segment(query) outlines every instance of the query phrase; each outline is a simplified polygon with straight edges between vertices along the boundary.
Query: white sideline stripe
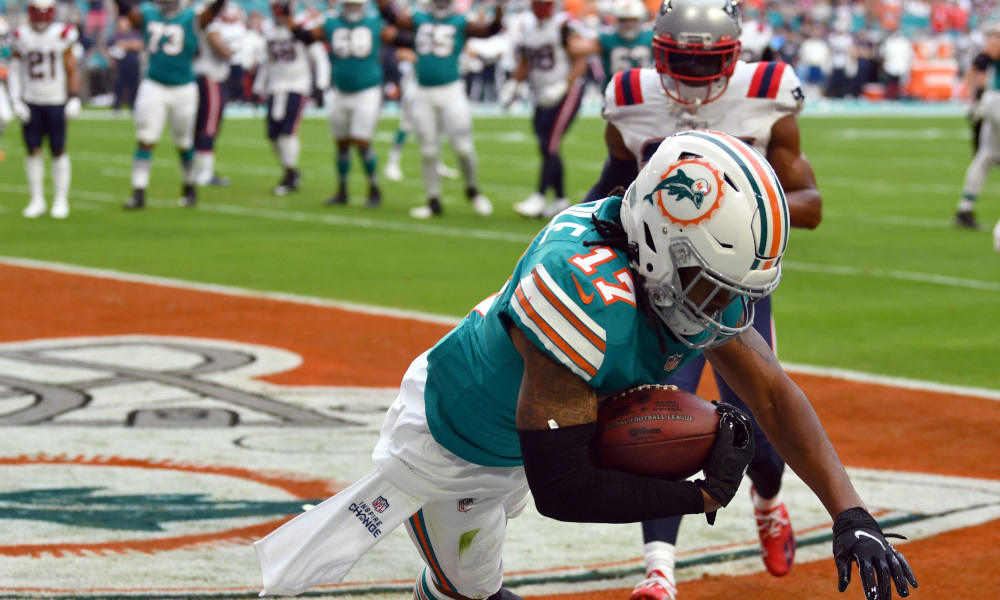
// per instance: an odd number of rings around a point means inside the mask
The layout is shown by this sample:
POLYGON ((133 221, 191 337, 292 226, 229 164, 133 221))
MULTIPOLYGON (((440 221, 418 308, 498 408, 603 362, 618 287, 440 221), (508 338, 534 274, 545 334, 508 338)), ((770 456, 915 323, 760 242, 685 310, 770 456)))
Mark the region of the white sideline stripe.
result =
POLYGON ((453 326, 460 322, 460 318, 399 309, 386 308, 280 292, 265 292, 230 286, 188 281, 164 277, 135 274, 105 269, 78 266, 60 263, 5 256, 0 256, 0 264, 18 267, 30 268, 74 275, 82 275, 97 278, 190 290, 238 297, 279 301, 326 308, 332 308, 366 314, 413 320, 453 326))
POLYGON ((1000 282, 978 280, 923 273, 893 270, 871 269, 864 269, 848 266, 826 265, 791 261, 784 263, 786 267, 796 270, 851 276, 858 276, 899 280, 991 291, 1000 291, 1000 282))
MULTIPOLYGON (((0 256, 0 264, 135 283, 139 283, 213 293, 238 297, 282 301, 311 306, 334 308, 358 313, 409 319, 438 324, 457 325, 463 319, 448 316, 397 309, 385 308, 287 293, 265 292, 230 286, 201 283, 169 278, 133 274, 111 270, 77 266, 68 264, 13 257, 0 256)), ((827 377, 842 380, 876 384, 907 389, 922 390, 995 400, 1000 401, 1000 390, 943 384, 935 382, 880 375, 842 369, 781 362, 787 372, 827 377)))

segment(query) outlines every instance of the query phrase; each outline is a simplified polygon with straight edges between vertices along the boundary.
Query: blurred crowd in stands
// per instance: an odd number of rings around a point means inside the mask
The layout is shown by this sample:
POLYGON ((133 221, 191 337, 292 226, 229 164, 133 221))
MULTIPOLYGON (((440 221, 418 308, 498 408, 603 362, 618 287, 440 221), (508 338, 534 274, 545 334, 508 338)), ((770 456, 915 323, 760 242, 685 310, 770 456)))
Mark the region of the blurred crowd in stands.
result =
MULTIPOLYGON (((805 85, 807 99, 838 98, 949 100, 962 95, 961 77, 984 38, 976 26, 995 17, 996 0, 746 0, 742 3, 744 19, 743 46, 745 60, 780 60, 794 65, 805 85)), ((85 66, 84 95, 93 106, 131 107, 142 70, 142 38, 125 19, 116 19, 112 0, 59 0, 59 20, 79 25, 85 66)), ((469 41, 464 65, 470 98, 475 102, 494 103, 500 85, 516 65, 511 32, 519 12, 531 10, 528 0, 504 0, 511 27, 493 38, 469 41)), ((267 0, 231 0, 223 20, 239 32, 226 38, 239 40, 234 56, 228 96, 235 103, 251 103, 250 78, 264 43, 259 33, 262 22, 272 17, 267 0)), ((592 32, 613 24, 610 0, 563 0, 563 7, 592 32)), ((398 73, 393 52, 386 52, 386 98, 391 101, 398 93, 398 73)), ((12 26, 22 18, 21 1, 0 0, 0 15, 12 26)), ((456 0, 457 9, 488 15, 494 0, 456 0)), ((329 6, 324 2, 301 2, 301 10, 318 11, 335 8, 335 0, 329 6)), ((590 91, 590 98, 600 103, 600 81, 590 91)), ((652 17, 661 0, 644 0, 652 17)))

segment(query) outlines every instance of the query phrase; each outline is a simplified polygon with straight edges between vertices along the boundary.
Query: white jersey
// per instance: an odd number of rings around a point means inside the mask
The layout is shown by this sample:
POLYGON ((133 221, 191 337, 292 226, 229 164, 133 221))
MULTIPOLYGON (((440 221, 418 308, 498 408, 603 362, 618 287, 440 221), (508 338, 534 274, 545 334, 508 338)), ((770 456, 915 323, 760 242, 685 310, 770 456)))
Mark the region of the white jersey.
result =
POLYGON ((747 63, 739 61, 725 91, 715 100, 692 109, 673 100, 665 93, 659 73, 653 68, 631 69, 617 73, 607 86, 603 114, 606 121, 618 129, 627 147, 635 157, 640 167, 645 164, 664 138, 679 132, 695 129, 709 129, 727 133, 746 141, 766 157, 772 126, 784 116, 798 114, 803 106, 804 98, 800 81, 791 66, 778 62, 747 63))
POLYGON ((76 26, 54 22, 39 32, 28 24, 22 24, 14 31, 13 51, 20 56, 22 81, 21 88, 21 99, 24 103, 39 105, 64 105, 68 100, 66 71, 64 59, 64 53, 78 41, 79 33, 76 26))
POLYGON ((265 72, 257 74, 266 78, 264 88, 269 95, 287 92, 309 95, 312 91, 313 78, 309 53, 305 44, 294 37, 290 29, 283 25, 269 25, 263 32, 266 45, 260 68, 265 72))
POLYGON ((199 49, 193 64, 194 73, 198 76, 204 76, 216 82, 223 82, 229 79, 231 67, 230 60, 219 56, 213 49, 206 38, 209 33, 218 32, 223 43, 234 53, 238 50, 241 41, 238 34, 234 36, 234 28, 226 27, 226 23, 213 21, 199 34, 199 49))
POLYGON ((541 23, 532 13, 528 13, 524 20, 517 49, 520 56, 527 57, 530 67, 527 80, 536 99, 541 90, 554 83, 567 80, 570 68, 570 60, 566 47, 566 42, 570 34, 576 32, 570 20, 570 16, 564 12, 560 12, 541 23))

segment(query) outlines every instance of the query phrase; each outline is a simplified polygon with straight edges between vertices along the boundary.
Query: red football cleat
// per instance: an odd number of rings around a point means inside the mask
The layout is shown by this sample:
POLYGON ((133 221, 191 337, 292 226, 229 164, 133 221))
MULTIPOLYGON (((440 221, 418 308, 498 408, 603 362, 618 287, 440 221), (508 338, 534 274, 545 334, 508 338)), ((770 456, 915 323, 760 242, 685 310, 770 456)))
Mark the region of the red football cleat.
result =
MULTIPOLYGON (((761 544, 761 555, 767 570, 774 576, 780 577, 790 572, 793 564, 796 544, 788 513, 784 502, 770 510, 764 511, 754 507, 754 512, 761 544)), ((755 490, 751 488, 752 500, 757 498, 755 490)))
POLYGON ((628 600, 676 600, 677 596, 677 590, 673 583, 668 580, 662 572, 658 570, 654 570, 647 574, 647 578, 635 586, 628 600))

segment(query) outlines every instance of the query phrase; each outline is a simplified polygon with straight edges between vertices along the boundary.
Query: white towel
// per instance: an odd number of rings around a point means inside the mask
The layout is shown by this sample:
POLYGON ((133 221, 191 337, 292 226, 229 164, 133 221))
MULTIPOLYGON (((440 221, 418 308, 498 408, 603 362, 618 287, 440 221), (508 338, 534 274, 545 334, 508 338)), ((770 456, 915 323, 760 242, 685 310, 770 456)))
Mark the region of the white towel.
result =
POLYGON ((254 544, 262 573, 263 590, 259 595, 296 595, 318 585, 341 582, 362 555, 421 508, 425 502, 402 491, 387 481, 379 472, 375 471, 322 503, 286 523, 254 544))

